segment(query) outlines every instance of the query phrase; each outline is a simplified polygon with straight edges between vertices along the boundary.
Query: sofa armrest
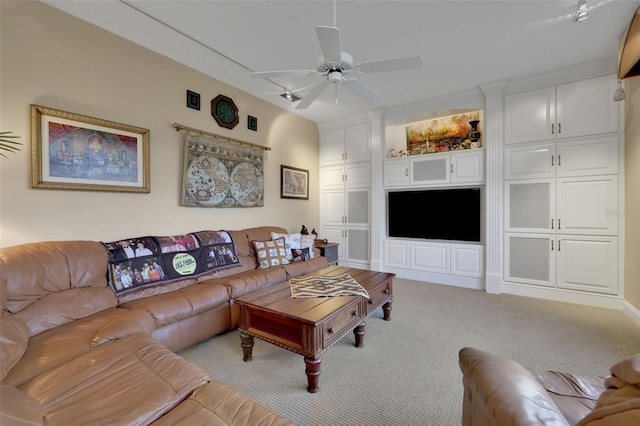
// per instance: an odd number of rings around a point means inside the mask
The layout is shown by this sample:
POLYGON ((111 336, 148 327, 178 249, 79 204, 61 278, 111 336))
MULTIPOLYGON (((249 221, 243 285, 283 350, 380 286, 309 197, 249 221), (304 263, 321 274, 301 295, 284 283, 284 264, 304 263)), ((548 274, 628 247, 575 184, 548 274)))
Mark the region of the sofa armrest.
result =
POLYGON ((463 374, 464 396, 462 426, 481 425, 570 425, 546 391, 535 378, 531 371, 511 359, 479 350, 474 348, 467 347, 459 350, 459 365, 463 374))

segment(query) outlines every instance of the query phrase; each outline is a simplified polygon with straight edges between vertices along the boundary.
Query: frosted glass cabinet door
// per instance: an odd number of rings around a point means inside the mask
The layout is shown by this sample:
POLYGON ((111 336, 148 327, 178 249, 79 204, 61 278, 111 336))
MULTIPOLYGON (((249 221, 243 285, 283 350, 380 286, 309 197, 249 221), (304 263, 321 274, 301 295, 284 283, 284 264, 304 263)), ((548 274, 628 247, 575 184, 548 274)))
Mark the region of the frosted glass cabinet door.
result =
POLYGON ((347 190, 346 193, 347 200, 346 223, 362 225, 368 225, 370 222, 369 205, 370 207, 370 191, 366 188, 361 190, 347 190))
POLYGON ((348 228, 346 231, 346 261, 363 262, 369 262, 370 256, 369 250, 370 244, 369 240, 370 238, 370 230, 366 229, 348 228))
POLYGON ((504 279, 508 281, 531 284, 549 287, 553 287, 555 280, 555 249, 553 236, 540 234, 505 234, 505 244, 504 279))
POLYGON ((440 156, 435 156, 438 154, 430 154, 436 157, 426 158, 412 158, 410 162, 410 184, 437 184, 448 183, 450 179, 450 155, 440 156))
POLYGON ((552 179, 536 179, 538 180, 516 181, 507 181, 505 184, 505 230, 511 231, 528 232, 553 232, 556 225, 554 220, 555 204, 555 186, 552 179))

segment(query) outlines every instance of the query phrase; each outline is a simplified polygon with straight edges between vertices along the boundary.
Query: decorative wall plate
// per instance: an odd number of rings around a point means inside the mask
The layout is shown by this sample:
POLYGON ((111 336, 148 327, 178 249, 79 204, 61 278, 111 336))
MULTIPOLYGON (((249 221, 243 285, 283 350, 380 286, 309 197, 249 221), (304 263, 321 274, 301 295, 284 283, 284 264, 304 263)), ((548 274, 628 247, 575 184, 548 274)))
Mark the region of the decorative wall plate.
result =
POLYGON ((238 124, 239 120, 238 109, 233 100, 225 95, 217 95, 211 102, 211 114, 219 126, 224 128, 233 129, 238 124))

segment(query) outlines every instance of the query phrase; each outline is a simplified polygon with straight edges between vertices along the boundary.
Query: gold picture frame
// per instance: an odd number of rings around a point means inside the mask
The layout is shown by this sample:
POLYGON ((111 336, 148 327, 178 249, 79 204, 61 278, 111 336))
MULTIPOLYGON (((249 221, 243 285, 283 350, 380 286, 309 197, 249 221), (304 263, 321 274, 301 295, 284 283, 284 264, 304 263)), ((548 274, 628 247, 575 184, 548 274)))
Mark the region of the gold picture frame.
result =
POLYGON ((31 109, 32 163, 32 188, 50 189, 150 193, 150 171, 149 150, 150 130, 32 104, 31 109))

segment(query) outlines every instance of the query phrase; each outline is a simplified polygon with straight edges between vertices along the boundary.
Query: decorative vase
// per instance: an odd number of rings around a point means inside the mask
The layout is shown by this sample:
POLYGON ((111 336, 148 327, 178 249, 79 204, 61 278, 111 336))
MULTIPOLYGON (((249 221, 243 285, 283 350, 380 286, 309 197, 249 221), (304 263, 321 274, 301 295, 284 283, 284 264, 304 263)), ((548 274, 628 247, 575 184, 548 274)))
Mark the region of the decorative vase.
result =
POLYGON ((478 142, 481 136, 481 133, 477 128, 480 121, 478 120, 473 120, 469 122, 469 123, 472 129, 469 135, 469 139, 473 142, 472 143, 478 142))

